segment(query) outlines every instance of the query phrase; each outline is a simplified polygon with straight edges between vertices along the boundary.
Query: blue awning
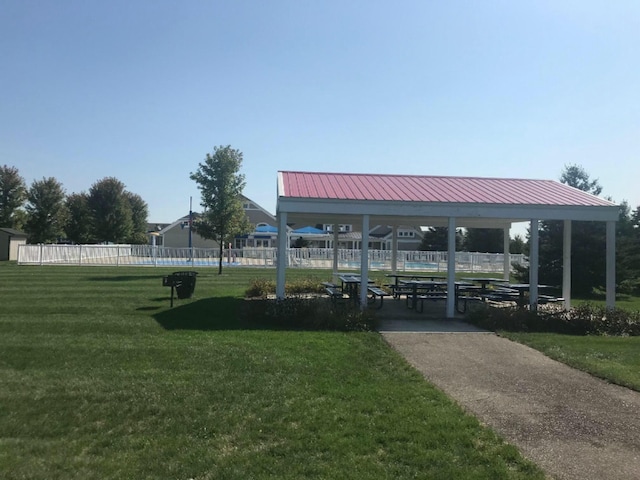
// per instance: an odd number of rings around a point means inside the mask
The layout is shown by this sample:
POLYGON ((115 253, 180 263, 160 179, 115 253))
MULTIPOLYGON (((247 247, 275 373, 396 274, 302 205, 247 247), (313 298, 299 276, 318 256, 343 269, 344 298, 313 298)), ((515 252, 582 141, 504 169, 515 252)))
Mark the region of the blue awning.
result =
POLYGON ((307 226, 293 231, 291 235, 300 234, 323 234, 328 233, 323 230, 315 228, 316 227, 307 226))
POLYGON ((269 225, 263 225, 265 226, 260 226, 256 227, 255 231, 261 233, 277 233, 278 231, 277 227, 276 227, 269 225))

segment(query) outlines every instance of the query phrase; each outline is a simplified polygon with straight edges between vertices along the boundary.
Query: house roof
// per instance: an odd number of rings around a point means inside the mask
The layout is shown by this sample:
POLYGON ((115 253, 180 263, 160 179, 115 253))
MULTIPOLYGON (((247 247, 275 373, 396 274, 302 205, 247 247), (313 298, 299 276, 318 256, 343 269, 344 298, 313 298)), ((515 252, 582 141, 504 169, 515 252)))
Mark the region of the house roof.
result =
POLYGON ((29 236, 25 233, 11 228, 0 228, 0 231, 4 232, 10 236, 27 238, 29 236))
POLYGON ((608 201, 556 181, 550 180, 428 176, 380 174, 362 174, 299 172, 282 172, 282 190, 281 195, 289 197, 355 200, 456 203, 511 204, 576 205, 614 205, 608 201))
POLYGON ((505 227, 512 223, 531 219, 602 220, 617 220, 619 208, 614 203, 553 180, 518 179, 377 174, 330 173, 318 172, 281 171, 278 175, 278 212, 287 212, 289 221, 310 223, 314 220, 333 221, 337 223, 356 222, 365 214, 371 215, 371 225, 446 225, 447 217, 455 217, 458 226, 482 226, 505 227))

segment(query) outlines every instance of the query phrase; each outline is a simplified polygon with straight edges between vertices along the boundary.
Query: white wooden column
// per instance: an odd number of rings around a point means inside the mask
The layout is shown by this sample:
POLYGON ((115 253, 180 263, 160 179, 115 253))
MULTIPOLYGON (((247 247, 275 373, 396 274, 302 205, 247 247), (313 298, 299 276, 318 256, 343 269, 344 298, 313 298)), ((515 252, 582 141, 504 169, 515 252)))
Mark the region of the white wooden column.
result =
POLYGON ((606 306, 611 309, 615 307, 616 279, 615 271, 616 247, 616 221, 607 221, 606 224, 606 306))
POLYGON ((529 281, 530 287, 529 291, 530 299, 530 307, 532 311, 537 310, 538 294, 538 285, 539 281, 538 277, 539 255, 539 223, 538 219, 532 219, 530 222, 530 242, 529 275, 529 281))
POLYGON ((563 272, 562 295, 564 299, 564 306, 565 310, 569 310, 571 307, 571 286, 572 270, 571 261, 572 239, 572 224, 571 220, 565 220, 563 230, 563 272))
POLYGON ((449 217, 448 222, 448 253, 447 276, 447 303, 446 314, 447 318, 455 318, 455 271, 456 243, 456 221, 455 217, 449 217))
POLYGON ((288 261, 287 254, 287 212, 278 212, 278 244, 277 253, 276 276, 276 295, 278 299, 284 299, 285 295, 286 269, 288 261))
POLYGON ((369 247, 368 248, 369 240, 369 215, 363 215, 362 220, 361 264, 360 271, 361 278, 360 291, 360 303, 361 309, 366 308, 367 304, 368 271, 369 261, 368 263, 369 247))
POLYGON ((503 279, 509 282, 510 276, 511 263, 510 260, 510 226, 504 228, 503 241, 503 279))
POLYGON ((398 245, 397 230, 397 226, 393 224, 392 229, 392 246, 391 269, 391 273, 396 275, 397 271, 397 263, 398 245))
POLYGON ((338 276, 338 260, 339 228, 339 224, 333 224, 333 272, 334 282, 338 276))

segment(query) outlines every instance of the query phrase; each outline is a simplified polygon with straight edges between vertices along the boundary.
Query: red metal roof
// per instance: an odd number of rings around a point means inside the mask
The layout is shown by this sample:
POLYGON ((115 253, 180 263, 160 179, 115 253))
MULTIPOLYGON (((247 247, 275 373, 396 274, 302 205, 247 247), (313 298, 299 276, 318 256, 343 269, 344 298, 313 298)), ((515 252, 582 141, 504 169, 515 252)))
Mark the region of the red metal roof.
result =
POLYGON ((515 179, 470 177, 425 176, 409 175, 333 173, 281 171, 281 197, 326 199, 423 202, 528 205, 613 206, 613 203, 553 180, 515 179))

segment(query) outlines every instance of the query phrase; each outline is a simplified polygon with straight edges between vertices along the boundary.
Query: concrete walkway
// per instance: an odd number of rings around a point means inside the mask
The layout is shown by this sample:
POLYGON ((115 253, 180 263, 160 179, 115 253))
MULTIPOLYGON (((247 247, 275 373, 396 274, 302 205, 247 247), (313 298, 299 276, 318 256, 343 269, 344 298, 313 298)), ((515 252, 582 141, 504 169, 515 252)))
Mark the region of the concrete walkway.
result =
POLYGON ((381 332, 386 341, 401 354, 430 381, 454 399, 465 409, 521 450, 524 455, 544 469, 551 478, 585 480, 640 479, 640 393, 610 384, 550 359, 537 351, 491 333, 468 332, 468 326, 451 330, 454 324, 445 319, 429 324, 432 320, 404 320, 405 332, 394 321, 384 322, 381 332))

